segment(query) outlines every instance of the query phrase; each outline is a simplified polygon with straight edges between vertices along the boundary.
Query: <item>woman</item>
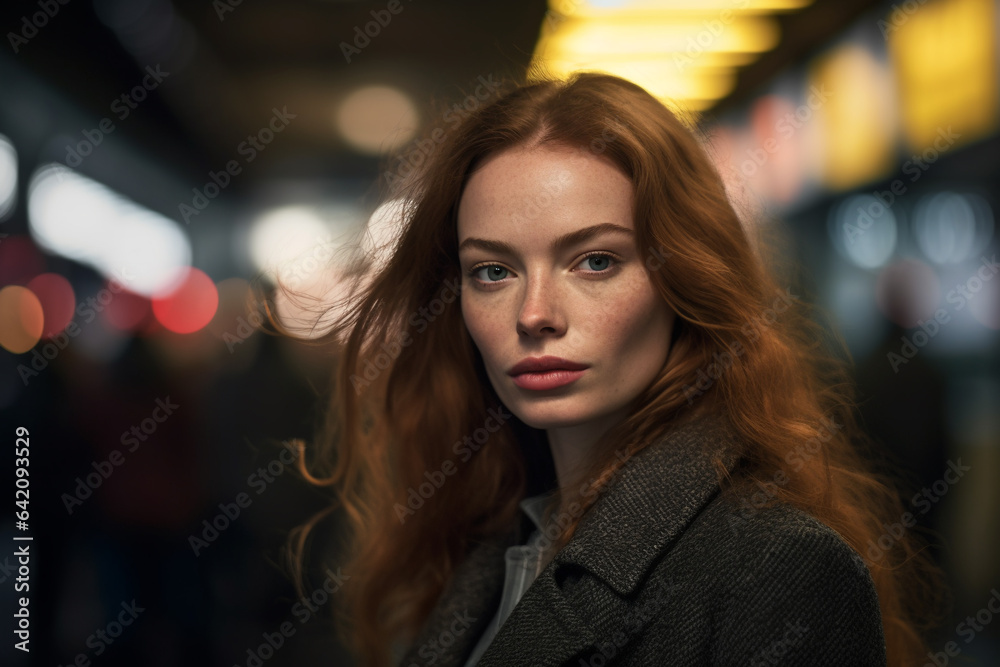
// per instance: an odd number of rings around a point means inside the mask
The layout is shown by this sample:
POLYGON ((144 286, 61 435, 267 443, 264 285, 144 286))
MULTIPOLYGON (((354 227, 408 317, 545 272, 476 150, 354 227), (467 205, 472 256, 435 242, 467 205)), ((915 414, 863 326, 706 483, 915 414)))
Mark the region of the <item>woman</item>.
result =
MULTIPOLYGON (((677 117, 642 88, 610 75, 580 73, 567 80, 521 85, 474 110, 455 129, 431 134, 438 145, 393 196, 404 202, 399 240, 366 282, 358 281, 328 339, 340 349, 327 436, 307 478, 334 488, 350 528, 341 630, 363 665, 622 665, 919 664, 927 649, 920 634, 931 617, 937 572, 908 532, 876 561, 864 553, 905 510, 891 482, 874 474, 856 447, 866 442, 855 421, 849 377, 840 359, 823 351, 821 333, 791 289, 769 273, 742 226, 704 149, 677 117)), ((297 564, 316 518, 293 536, 297 564)))

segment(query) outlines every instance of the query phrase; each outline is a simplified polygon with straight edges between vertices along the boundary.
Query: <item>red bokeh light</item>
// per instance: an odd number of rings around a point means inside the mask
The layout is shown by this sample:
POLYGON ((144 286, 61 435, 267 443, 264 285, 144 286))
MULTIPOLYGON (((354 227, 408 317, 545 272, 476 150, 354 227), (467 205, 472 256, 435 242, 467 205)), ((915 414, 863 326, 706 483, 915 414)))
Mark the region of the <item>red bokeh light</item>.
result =
POLYGON ((189 268, 187 276, 173 292, 152 298, 152 308, 157 320, 167 329, 176 333, 192 333, 205 327, 215 314, 219 301, 218 291, 212 280, 203 272, 195 268, 189 268))
POLYGON ((42 307, 44 315, 44 323, 42 338, 52 338, 65 329, 73 319, 75 308, 75 293, 69 281, 63 276, 53 273, 44 273, 32 279, 27 286, 37 297, 42 307))

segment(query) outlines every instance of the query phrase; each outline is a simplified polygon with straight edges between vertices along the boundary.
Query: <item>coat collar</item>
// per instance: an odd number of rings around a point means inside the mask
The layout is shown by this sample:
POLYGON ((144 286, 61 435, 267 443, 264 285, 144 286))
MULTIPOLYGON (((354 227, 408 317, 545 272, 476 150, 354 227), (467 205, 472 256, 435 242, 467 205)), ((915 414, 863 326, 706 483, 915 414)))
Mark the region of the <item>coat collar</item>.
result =
MULTIPOLYGON (((609 482, 579 524, 569 543, 556 555, 523 596, 478 664, 482 667, 513 664, 558 665, 599 640, 596 631, 578 613, 576 605, 556 582, 555 571, 570 563, 583 568, 624 598, 635 590, 656 559, 718 491, 716 457, 730 472, 739 460, 738 438, 726 418, 710 413, 690 419, 629 459, 609 482)), ((505 569, 504 550, 524 538, 520 522, 513 530, 476 546, 455 571, 430 618, 400 663, 401 667, 460 667, 493 614, 502 588, 505 569), (460 635, 453 632, 457 616, 463 613, 476 620, 460 635)))
POLYGON ((687 525, 704 505, 719 491, 716 457, 730 473, 739 459, 738 439, 729 421, 719 415, 709 414, 697 417, 675 429, 628 460, 581 521, 572 539, 554 558, 554 562, 576 564, 597 576, 620 596, 630 595, 665 548, 687 525))

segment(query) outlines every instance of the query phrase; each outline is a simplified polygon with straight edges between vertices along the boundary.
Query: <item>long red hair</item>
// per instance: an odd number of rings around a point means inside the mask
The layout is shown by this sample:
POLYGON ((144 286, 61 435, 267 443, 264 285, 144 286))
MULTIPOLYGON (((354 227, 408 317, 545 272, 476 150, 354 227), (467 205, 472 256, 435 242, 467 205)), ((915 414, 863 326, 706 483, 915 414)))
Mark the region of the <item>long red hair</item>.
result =
MULTIPOLYGON (((299 456, 300 471, 310 482, 333 490, 330 508, 342 510, 349 534, 338 620, 343 641, 368 665, 389 665, 389 642, 411 642, 472 543, 511 526, 526 490, 527 469, 518 434, 533 430, 511 418, 465 461, 457 460, 455 444, 484 425, 491 409, 501 408, 465 326, 458 299, 446 297, 461 280, 457 250, 456 211, 468 176, 485 157, 513 146, 555 143, 593 152, 609 160, 633 181, 636 240, 643 257, 655 257, 649 279, 676 314, 671 351, 657 377, 633 403, 629 417, 606 433, 588 472, 593 487, 602 485, 623 463, 616 449, 635 453, 696 412, 723 412, 742 437, 743 463, 731 476, 719 473, 727 499, 766 487, 770 501, 792 504, 830 526, 866 560, 877 589, 890 666, 917 665, 928 650, 921 635, 935 619, 941 575, 910 530, 877 560, 867 550, 905 510, 893 480, 873 471, 872 444, 859 426, 848 355, 840 337, 827 340, 806 301, 789 297, 791 272, 761 235, 747 233, 701 141, 673 112, 636 84, 610 75, 580 72, 567 80, 520 84, 475 108, 454 127, 429 131, 416 169, 397 169, 416 153, 389 161, 390 198, 398 200, 399 239, 380 251, 378 264, 358 267, 350 295, 336 305, 339 319, 321 341, 336 348, 337 362, 326 429, 309 458, 299 456), (460 467, 414 511, 406 511, 411 494, 450 461, 460 467)), ((308 536, 321 515, 290 535, 289 551, 298 583, 308 536)), ((557 497, 589 505, 599 494, 580 494, 563 487, 557 497)), ((578 517, 552 546, 550 556, 572 537, 578 517)))

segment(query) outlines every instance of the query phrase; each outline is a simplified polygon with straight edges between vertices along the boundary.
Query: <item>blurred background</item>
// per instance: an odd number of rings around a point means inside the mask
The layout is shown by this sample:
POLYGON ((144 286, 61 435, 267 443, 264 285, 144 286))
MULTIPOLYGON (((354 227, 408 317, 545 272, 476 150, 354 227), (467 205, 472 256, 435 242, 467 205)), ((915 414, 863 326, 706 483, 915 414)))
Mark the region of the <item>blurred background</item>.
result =
MULTIPOLYGON (((934 641, 937 664, 1000 665, 1000 562, 1000 295, 995 224, 1000 168, 998 117, 1000 1, 994 0, 594 0, 482 2, 293 0, 284 2, 153 0, 29 0, 4 3, 0 63, 0 399, 7 498, 26 489, 0 516, 0 598, 6 623, 18 627, 18 548, 30 549, 30 657, 6 634, 2 664, 280 665, 351 664, 331 634, 323 605, 342 573, 314 572, 312 606, 300 601, 279 563, 286 531, 324 506, 324 496, 294 477, 280 442, 311 436, 321 417, 333 359, 324 349, 260 333, 263 310, 247 298, 255 286, 268 291, 278 276, 319 303, 336 295, 342 262, 392 236, 391 206, 380 196, 434 148, 414 140, 420 130, 451 128, 496 93, 496 82, 537 67, 560 75, 583 67, 629 77, 673 107, 702 132, 746 222, 783 239, 782 252, 802 267, 787 283, 826 311, 854 357, 865 423, 910 481, 911 510, 922 527, 937 532, 934 555, 947 571, 955 592, 953 612, 934 641), (30 460, 27 484, 14 474, 26 452, 30 460)), ((316 335, 301 307, 276 297, 270 303, 284 322, 316 335)), ((320 532, 335 540, 336 521, 320 532)))

